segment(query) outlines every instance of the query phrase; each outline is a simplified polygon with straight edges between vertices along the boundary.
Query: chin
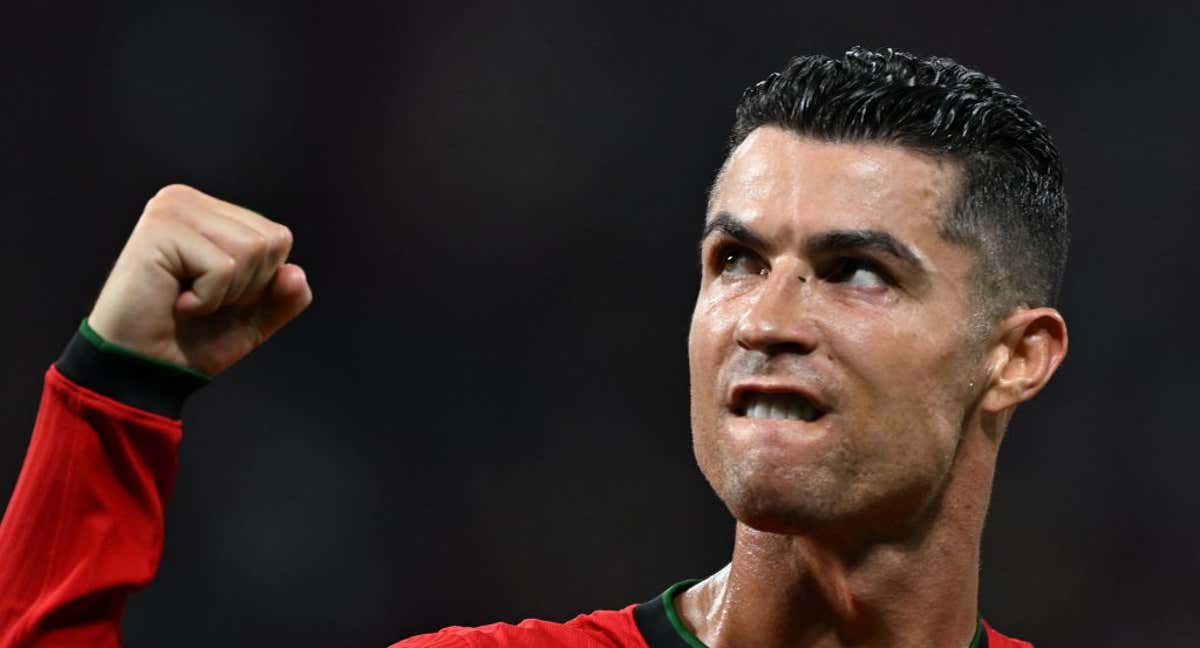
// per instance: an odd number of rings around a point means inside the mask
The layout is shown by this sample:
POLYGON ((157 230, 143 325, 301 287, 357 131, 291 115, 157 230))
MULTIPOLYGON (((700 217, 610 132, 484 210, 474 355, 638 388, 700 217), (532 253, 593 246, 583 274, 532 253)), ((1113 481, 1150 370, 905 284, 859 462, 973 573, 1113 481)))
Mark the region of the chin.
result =
POLYGON ((845 497, 847 489, 838 487, 831 478, 822 479, 812 474, 797 479, 795 474, 781 480, 778 475, 768 475, 747 470, 741 470, 729 470, 718 480, 709 479, 710 483, 731 514, 742 524, 763 532, 798 535, 832 531, 846 526, 854 517, 845 497))
POLYGON ((774 510, 759 508, 750 508, 736 509, 728 507, 734 517, 740 524, 760 532, 782 535, 804 536, 821 534, 837 527, 836 523, 818 516, 807 515, 803 512, 794 510, 774 510))
POLYGON ((854 488, 852 481, 824 480, 811 478, 780 481, 761 475, 741 474, 739 479, 712 486, 738 523, 761 532, 784 535, 835 538, 845 541, 856 537, 859 541, 892 542, 921 527, 925 519, 936 511, 938 497, 923 485, 911 484, 904 488, 882 494, 854 488))

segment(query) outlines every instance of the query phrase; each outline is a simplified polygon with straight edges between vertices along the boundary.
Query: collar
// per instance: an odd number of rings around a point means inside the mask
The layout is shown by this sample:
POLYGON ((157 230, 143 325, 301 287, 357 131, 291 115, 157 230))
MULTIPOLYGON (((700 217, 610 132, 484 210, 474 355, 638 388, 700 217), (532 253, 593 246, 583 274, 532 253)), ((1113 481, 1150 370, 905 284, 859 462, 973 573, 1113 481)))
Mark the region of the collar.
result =
MULTIPOLYGON (((702 579, 688 579, 675 584, 670 587, 659 596, 635 607, 634 612, 635 621, 649 648, 708 648, 683 623, 674 606, 674 597, 698 582, 702 579)), ((967 648, 988 648, 987 636, 983 630, 982 619, 977 619, 976 631, 972 640, 967 648)))

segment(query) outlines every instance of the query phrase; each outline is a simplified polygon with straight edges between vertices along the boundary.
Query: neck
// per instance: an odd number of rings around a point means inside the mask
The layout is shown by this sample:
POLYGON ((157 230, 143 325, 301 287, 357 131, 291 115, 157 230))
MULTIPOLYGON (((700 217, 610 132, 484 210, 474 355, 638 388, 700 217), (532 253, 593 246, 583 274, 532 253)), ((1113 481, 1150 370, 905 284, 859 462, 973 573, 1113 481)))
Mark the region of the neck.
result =
POLYGON ((903 538, 866 542, 808 534, 780 534, 757 530, 738 522, 732 562, 717 573, 679 595, 674 603, 684 623, 710 648, 751 645, 772 648, 864 646, 967 648, 974 634, 977 620, 979 545, 990 487, 994 453, 976 453, 965 447, 942 492, 910 534, 903 538))

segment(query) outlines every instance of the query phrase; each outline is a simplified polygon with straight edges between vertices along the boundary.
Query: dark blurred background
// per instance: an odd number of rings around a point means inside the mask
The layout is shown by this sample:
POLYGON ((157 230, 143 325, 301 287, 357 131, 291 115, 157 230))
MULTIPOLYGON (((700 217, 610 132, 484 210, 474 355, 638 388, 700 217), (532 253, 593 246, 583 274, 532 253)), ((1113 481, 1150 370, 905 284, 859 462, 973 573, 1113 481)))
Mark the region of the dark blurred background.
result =
POLYGON ((676 580, 711 573, 728 560, 732 524, 692 463, 688 430, 685 337, 698 274, 694 251, 706 197, 741 90, 799 53, 839 53, 855 43, 946 55, 992 74, 1027 101, 1055 135, 1066 163, 1074 242, 1062 306, 1072 332, 1070 357, 1045 394, 1019 412, 1004 445, 984 547, 981 608, 1000 629, 1045 645, 1194 646, 1200 634, 1195 591, 1200 564, 1196 487, 1197 428, 1187 402, 1197 389, 1194 323, 1197 312, 1196 48, 1200 19, 1196 4, 1106 4, 830 3, 567 6, 563 3, 211 3, 126 3, 102 7, 45 2, 7 8, 2 35, 0 333, 8 345, 0 395, 0 489, 6 502, 24 454, 45 370, 79 323, 146 200, 166 182, 186 182, 289 224, 317 297, 311 311, 190 401, 165 553, 156 583, 133 598, 125 622, 128 646, 377 646, 441 626, 537 617, 557 619, 648 599, 676 580))

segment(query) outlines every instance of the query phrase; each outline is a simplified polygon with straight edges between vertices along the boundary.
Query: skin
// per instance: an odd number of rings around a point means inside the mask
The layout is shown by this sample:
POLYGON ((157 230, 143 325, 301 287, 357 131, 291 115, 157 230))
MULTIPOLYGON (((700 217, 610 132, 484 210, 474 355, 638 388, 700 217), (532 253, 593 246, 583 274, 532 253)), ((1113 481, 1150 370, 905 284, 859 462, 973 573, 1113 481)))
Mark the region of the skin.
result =
MULTIPOLYGON (((1066 327, 1060 315, 1051 308, 1021 308, 980 328, 967 280, 973 261, 969 251, 941 239, 936 230, 957 191, 961 171, 949 163, 895 146, 816 142, 776 128, 760 128, 733 151, 713 192, 701 253, 703 273, 689 337, 694 445, 700 468, 738 521, 733 559, 723 570, 679 595, 674 603, 684 623, 711 648, 731 646, 966 646, 975 627, 979 543, 999 442, 1016 405, 1034 396, 1051 377, 1067 351, 1066 327), (802 393, 821 408, 813 422, 746 418, 740 398, 755 392, 802 393)), ((312 303, 312 293, 302 269, 286 261, 293 241, 286 226, 183 185, 170 185, 152 197, 102 289, 88 322, 103 338, 149 356, 216 375, 249 353, 312 303)))
POLYGON ((288 228, 245 208, 218 199, 190 187, 176 184, 163 187, 147 204, 87 319, 92 328, 108 341, 151 357, 214 375, 235 364, 310 305, 313 294, 301 267, 287 262, 293 238, 288 228))
POLYGON ((1015 406, 1039 392, 1066 354, 1067 336, 1063 318, 1051 308, 1020 308, 982 328, 968 281, 974 258, 969 249, 942 239, 937 228, 955 200, 962 174, 955 163, 893 145, 819 142, 772 126, 757 129, 732 152, 714 189, 701 248, 702 278, 689 336, 693 441, 700 469, 737 520, 734 556, 729 566, 678 596, 676 606, 685 624, 709 646, 967 646, 976 627, 979 545, 1000 439, 1015 406), (758 392, 804 394, 822 413, 814 422, 746 417, 742 398, 758 392))

